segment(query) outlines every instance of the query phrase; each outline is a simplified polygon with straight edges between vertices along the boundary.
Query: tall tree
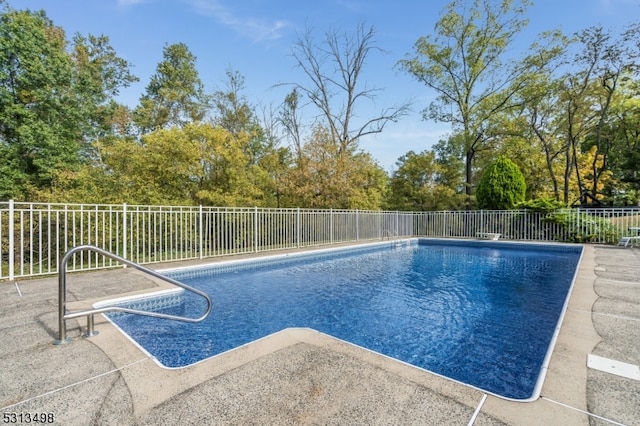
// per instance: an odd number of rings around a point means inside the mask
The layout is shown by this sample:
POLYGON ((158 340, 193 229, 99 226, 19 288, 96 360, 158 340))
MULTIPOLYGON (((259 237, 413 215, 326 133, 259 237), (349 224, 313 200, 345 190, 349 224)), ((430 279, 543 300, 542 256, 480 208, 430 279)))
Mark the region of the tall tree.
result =
POLYGON ((521 103, 521 109, 513 113, 518 117, 513 119, 523 121, 522 136, 528 141, 531 146, 543 154, 544 162, 545 177, 537 182, 540 189, 540 194, 558 201, 562 198, 561 189, 563 182, 563 172, 567 163, 563 160, 567 150, 567 143, 560 105, 561 81, 551 73, 550 69, 536 76, 532 76, 528 85, 525 89, 525 97, 530 101, 521 103))
POLYGON ((584 49, 575 56, 574 63, 583 68, 578 72, 569 74, 565 78, 567 96, 566 101, 569 125, 567 133, 572 149, 577 181, 582 196, 595 200, 600 197, 599 190, 602 186, 600 182, 601 176, 608 173, 608 160, 615 141, 615 134, 611 133, 612 109, 620 92, 620 84, 637 75, 639 69, 640 50, 627 42, 636 42, 640 35, 640 26, 630 28, 622 38, 616 38, 609 32, 598 26, 588 28, 577 34, 578 41, 584 49), (579 171, 577 153, 580 150, 593 153, 589 169, 590 183, 585 182, 579 171), (582 133, 582 129, 586 129, 587 134, 582 133))
POLYGON ((163 50, 163 59, 158 65, 155 73, 140 100, 140 104, 134 111, 134 119, 142 133, 173 127, 182 127, 190 123, 197 122, 204 119, 209 109, 210 98, 205 94, 203 84, 200 79, 196 66, 196 58, 184 43, 179 43, 165 46, 163 50))
POLYGON ((212 97, 214 110, 214 124, 219 126, 227 130, 236 135, 243 131, 249 133, 252 131, 256 121, 254 110, 243 92, 246 88, 245 83, 245 77, 238 71, 231 69, 227 69, 225 73, 226 75, 225 88, 215 91, 212 97))
POLYGON ((300 104, 301 96, 297 88, 294 88, 290 93, 286 95, 285 99, 279 110, 279 114, 277 119, 279 124, 283 126, 286 136, 289 140, 295 154, 296 158, 300 159, 302 154, 302 147, 303 143, 302 136, 302 130, 303 126, 301 121, 300 112, 300 104))
POLYGON ((293 59, 308 79, 308 83, 293 83, 295 99, 290 97, 289 107, 303 95, 319 110, 320 124, 328 129, 331 137, 337 144, 341 153, 357 147, 359 140, 366 135, 381 133, 388 122, 397 121, 408 111, 409 104, 385 108, 380 113, 357 120, 359 107, 364 100, 373 101, 381 89, 368 86, 361 78, 367 60, 372 53, 381 49, 376 46, 374 28, 359 24, 351 35, 333 30, 327 32, 323 41, 319 43, 315 40, 312 32, 309 28, 296 42, 293 48, 293 59))
POLYGON ((76 34, 73 39, 73 47, 71 54, 75 69, 74 88, 76 95, 77 106, 84 118, 85 134, 89 141, 116 136, 122 136, 128 132, 123 131, 128 127, 128 123, 123 123, 121 119, 123 114, 129 119, 129 109, 115 101, 121 90, 139 79, 130 72, 131 64, 119 57, 109 42, 108 37, 76 34))
POLYGON ((257 163, 262 156, 266 154, 270 146, 270 142, 265 131, 260 124, 253 107, 244 94, 245 86, 245 77, 239 72, 232 69, 227 69, 226 74, 225 88, 214 92, 212 96, 214 111, 213 123, 218 126, 230 132, 238 138, 244 133, 248 144, 243 148, 253 164, 257 163))
MULTIPOLYGON (((539 67, 545 65, 539 61, 526 60, 507 62, 507 56, 518 34, 526 25, 525 12, 530 4, 529 0, 507 0, 496 2, 489 0, 476 0, 470 5, 466 0, 454 0, 446 7, 442 16, 436 24, 434 34, 422 37, 415 44, 416 55, 400 61, 400 65, 405 71, 437 93, 437 97, 423 112, 423 118, 452 124, 455 131, 462 135, 465 155, 466 193, 472 195, 473 163, 476 155, 492 139, 495 129, 488 128, 492 115, 513 107, 514 96, 526 85, 526 77, 532 66, 539 67)), ((550 46, 533 45, 531 56, 549 60, 552 56, 545 52, 550 46)))
POLYGON ((59 174, 66 174, 77 169, 91 154, 90 143, 99 137, 104 137, 111 132, 120 108, 114 101, 119 89, 136 79, 128 71, 128 63, 117 57, 106 37, 76 36, 71 45, 67 40, 63 29, 54 25, 44 12, 16 11, 6 7, 0 16, 0 44, 3 54, 0 58, 0 198, 25 197, 50 189, 59 174))
POLYGON ((623 83, 621 93, 617 98, 611 111, 612 119, 608 132, 614 140, 608 159, 608 166, 615 180, 605 190, 613 203, 625 205, 640 205, 640 80, 628 80, 623 83))
POLYGON ((267 207, 282 207, 287 203, 286 198, 284 193, 286 185, 286 176, 293 162, 291 147, 281 145, 281 127, 282 123, 277 110, 271 103, 267 106, 261 106, 261 127, 264 133, 265 149, 258 161, 259 168, 263 171, 262 175, 262 182, 261 186, 265 195, 265 201, 264 205, 267 207))
POLYGON ((58 27, 42 12, 8 10, 0 15, 0 43, 3 53, 0 65, 0 157, 0 199, 24 195, 29 186, 47 186, 51 181, 55 170, 64 167, 75 167, 79 162, 79 142, 81 130, 74 110, 72 87, 73 77, 73 65, 65 50, 67 45, 64 31, 58 27))
POLYGON ((453 133, 447 137, 438 141, 433 148, 436 162, 439 166, 440 172, 438 178, 438 182, 454 190, 456 194, 465 194, 465 165, 464 160, 465 156, 464 141, 461 134, 453 133))

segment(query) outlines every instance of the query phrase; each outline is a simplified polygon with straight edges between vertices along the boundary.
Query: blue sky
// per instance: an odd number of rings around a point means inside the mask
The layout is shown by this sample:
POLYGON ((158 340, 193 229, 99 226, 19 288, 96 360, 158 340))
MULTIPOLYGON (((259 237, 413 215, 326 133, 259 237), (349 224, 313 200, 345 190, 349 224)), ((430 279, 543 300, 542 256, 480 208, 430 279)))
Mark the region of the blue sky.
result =
MULTIPOLYGON (((431 33, 447 0, 267 0, 7 0, 14 9, 44 10, 55 24, 64 28, 69 39, 76 33, 108 36, 116 52, 131 63, 133 73, 140 78, 140 82, 121 93, 120 101, 134 107, 162 58, 162 49, 167 44, 184 42, 196 57, 198 70, 207 90, 224 89, 225 71, 231 68, 245 76, 246 95, 252 104, 279 105, 290 88, 273 85, 294 81, 305 82, 291 55, 291 48, 298 35, 308 27, 314 28, 318 39, 327 29, 336 28, 347 31, 361 21, 376 28, 376 46, 384 49, 385 53, 371 53, 363 76, 367 86, 382 89, 374 104, 361 104, 361 115, 372 114, 411 98, 414 102, 413 112, 399 122, 390 124, 383 133, 362 140, 360 146, 372 154, 384 169, 390 171, 398 158, 410 150, 419 152, 430 147, 450 131, 446 124, 422 121, 420 113, 428 104, 433 95, 428 89, 395 67, 396 62, 412 51, 418 37, 431 33)), ((523 48, 529 45, 538 33, 559 27, 566 35, 598 23, 616 31, 633 22, 640 22, 640 0, 537 0, 529 10, 530 24, 520 37, 523 48)))

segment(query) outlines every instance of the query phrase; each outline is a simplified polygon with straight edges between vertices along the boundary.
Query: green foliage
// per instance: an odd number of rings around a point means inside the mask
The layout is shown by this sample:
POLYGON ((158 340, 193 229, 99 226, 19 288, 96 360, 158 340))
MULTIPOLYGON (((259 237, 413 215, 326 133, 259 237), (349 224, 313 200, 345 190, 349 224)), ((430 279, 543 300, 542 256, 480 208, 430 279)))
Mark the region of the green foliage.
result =
POLYGON ((546 222, 561 225, 567 235, 566 239, 568 242, 583 243, 594 242, 596 238, 606 241, 616 241, 620 238, 621 233, 617 226, 605 219, 592 216, 587 213, 572 209, 562 209, 548 215, 545 219, 546 222))
POLYGON ((0 59, 0 199, 30 198, 52 186, 57 178, 63 174, 79 170, 85 160, 92 155, 88 142, 100 136, 104 137, 110 134, 113 115, 118 108, 112 100, 119 88, 134 80, 127 70, 128 64, 117 57, 109 45, 106 37, 76 37, 71 48, 62 28, 56 27, 44 12, 17 11, 7 8, 0 16, 0 44, 3 54, 0 59))
POLYGON ((534 212, 547 213, 551 213, 557 210, 561 209, 566 208, 566 205, 554 199, 548 198, 538 198, 518 203, 515 207, 519 209, 525 209, 530 210, 534 212))
POLYGON ((497 160, 489 166, 483 175, 478 185, 476 193, 476 198, 479 208, 484 209, 512 209, 520 202, 524 201, 526 190, 526 186, 524 178, 518 166, 505 156, 499 156, 497 160))
POLYGON ((244 76, 237 71, 230 69, 226 71, 227 78, 226 85, 226 90, 218 90, 212 96, 214 114, 213 123, 217 126, 227 130, 236 137, 243 133, 249 135, 249 142, 245 147, 245 152, 250 158, 253 164, 257 163, 263 155, 268 155, 273 141, 269 141, 265 131, 261 126, 255 114, 254 109, 250 104, 247 98, 242 93, 245 89, 244 80, 244 76))
POLYGON ((249 142, 246 133, 236 137, 224 129, 203 123, 187 125, 183 128, 162 129, 144 135, 140 142, 130 138, 123 138, 96 144, 96 150, 101 155, 96 164, 84 166, 77 171, 60 173, 56 176, 55 184, 49 192, 41 191, 37 197, 50 201, 147 204, 243 206, 261 206, 266 204, 265 182, 270 178, 263 169, 251 163, 244 151, 249 142))
POLYGON ((465 152, 462 138, 460 134, 451 134, 446 139, 442 139, 434 145, 433 150, 437 164, 439 165, 439 172, 438 181, 444 185, 452 189, 457 192, 463 192, 465 187, 465 165, 464 160, 465 156, 465 152))
POLYGON ((453 203, 458 198, 453 190, 440 182, 444 166, 435 161, 435 154, 430 151, 424 151, 418 154, 411 151, 398 159, 396 164, 398 168, 393 174, 390 180, 390 190, 386 205, 388 209, 415 211, 442 210, 460 208, 453 203))
POLYGON ((227 79, 226 84, 226 90, 219 90, 214 93, 212 98, 215 114, 214 123, 236 135, 243 131, 250 132, 256 122, 254 112, 247 99, 242 93, 245 89, 245 77, 237 71, 229 69, 226 72, 227 79))
POLYGON ((0 199, 17 198, 58 202, 109 202, 343 208, 418 210, 467 209, 475 202, 471 192, 478 182, 477 199, 480 208, 521 208, 549 214, 549 220, 571 227, 572 240, 587 241, 592 231, 570 223, 561 209, 584 190, 609 202, 638 205, 640 190, 640 83, 635 69, 640 53, 636 48, 640 27, 634 24, 616 40, 599 27, 578 33, 577 50, 565 49, 565 38, 556 31, 547 32, 545 43, 535 43, 523 59, 506 63, 512 43, 527 21, 523 17, 531 1, 451 0, 432 33, 417 40, 414 54, 399 63, 404 70, 437 93, 433 103, 423 110, 424 117, 451 124, 452 134, 428 151, 403 155, 390 179, 369 154, 358 148, 360 137, 381 132, 388 122, 404 116, 407 105, 383 110, 378 116, 364 117, 357 113, 359 102, 373 99, 378 89, 362 83, 360 71, 370 53, 376 50, 373 29, 360 25, 351 36, 330 30, 322 43, 315 42, 310 31, 297 41, 292 52, 298 66, 309 79, 306 84, 294 83, 277 118, 257 117, 251 102, 244 95, 244 77, 237 71, 227 70, 227 87, 207 96, 196 68, 196 58, 183 43, 164 46, 162 59, 134 111, 115 102, 120 89, 137 80, 129 71, 130 64, 118 57, 106 36, 75 35, 71 41, 43 12, 15 11, 0 0, 0 148, 0 199), (530 201, 523 202, 520 179, 510 165, 505 171, 490 162, 501 153, 521 167, 530 201), (305 104, 319 108, 312 121, 320 124, 305 141, 305 131, 312 126, 301 121, 305 104), (573 64, 567 71, 551 65, 556 58, 573 64), (285 137, 285 131, 293 150, 280 146, 285 137), (564 205, 544 196, 565 200, 564 205))
POLYGON ((359 151, 349 150, 345 151, 341 150, 340 144, 334 141, 328 129, 318 125, 314 131, 312 137, 303 147, 300 156, 286 178, 286 190, 288 201, 292 206, 303 206, 313 208, 357 209, 380 209, 386 192, 387 184, 387 175, 373 160, 369 154, 359 151))
POLYGON ((415 44, 415 56, 399 61, 402 69, 435 92, 437 96, 423 112, 424 118, 452 124, 461 135, 465 158, 465 191, 470 196, 472 191, 474 164, 476 154, 486 148, 486 144, 493 139, 485 124, 496 114, 510 108, 512 96, 521 88, 521 77, 527 68, 505 60, 517 34, 528 24, 524 15, 531 2, 527 0, 506 0, 498 2, 487 0, 476 0, 472 2, 461 0, 453 0, 445 8, 441 17, 436 24, 434 33, 419 38, 415 44))
POLYGON ((266 207, 284 207, 287 205, 286 188, 286 178, 292 164, 292 154, 289 148, 281 147, 275 147, 271 146, 260 158, 258 164, 259 168, 262 172, 259 176, 257 184, 262 190, 264 197, 262 206, 266 207))
POLYGON ((606 164, 615 178, 608 182, 604 191, 608 196, 608 200, 617 205, 640 205, 640 150, 640 95, 640 81, 629 78, 624 80, 621 85, 618 97, 614 99, 614 104, 612 108, 612 114, 616 120, 611 120, 603 131, 610 139, 610 148, 606 164))
POLYGON ((225 130, 206 124, 191 124, 181 128, 176 127, 154 131, 144 136, 141 144, 123 140, 103 149, 105 163, 112 172, 128 199, 144 204, 160 204, 164 203, 179 204, 229 205, 260 205, 260 192, 253 179, 258 174, 254 168, 249 165, 249 160, 242 150, 247 141, 247 137, 235 137, 225 130))
POLYGON ((79 127, 75 117, 73 92, 71 91, 73 79, 73 63, 65 51, 66 45, 63 29, 56 27, 43 13, 19 12, 10 10, 0 16, 0 43, 3 52, 0 67, 0 139, 2 145, 0 160, 4 170, 0 195, 3 199, 24 196, 30 186, 43 186, 49 184, 56 169, 76 166, 79 161, 79 127))
POLYGON ((204 89, 196 67, 196 58, 184 43, 177 44, 167 45, 163 50, 163 59, 158 65, 155 73, 140 100, 140 104, 134 111, 134 120, 143 133, 174 126, 182 127, 189 123, 203 120, 209 107, 209 97, 204 94, 204 89))
POLYGON ((74 88, 80 124, 86 139, 91 141, 101 138, 109 137, 116 132, 114 128, 119 115, 124 107, 115 101, 114 97, 118 95, 121 88, 125 88, 139 80, 129 70, 130 64, 118 56, 109 43, 109 39, 103 35, 98 37, 91 35, 86 37, 76 34, 73 40, 73 48, 71 55, 74 64, 75 72, 74 88))

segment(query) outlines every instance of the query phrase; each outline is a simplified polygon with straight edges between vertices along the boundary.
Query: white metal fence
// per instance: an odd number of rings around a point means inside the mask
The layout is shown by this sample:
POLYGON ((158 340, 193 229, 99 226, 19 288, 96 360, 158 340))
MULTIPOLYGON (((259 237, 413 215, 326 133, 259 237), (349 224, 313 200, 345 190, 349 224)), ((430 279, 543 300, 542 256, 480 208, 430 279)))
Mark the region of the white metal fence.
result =
POLYGON ((596 243, 608 244, 617 243, 621 236, 640 231, 640 208, 599 208, 597 209, 565 209, 550 213, 533 212, 526 210, 495 210, 421 212, 416 215, 414 234, 420 236, 472 238, 479 233, 500 233, 503 239, 515 240, 596 243))
MULTIPOLYGON (((95 245, 137 263, 146 263, 205 258, 209 257, 387 238, 391 236, 413 236, 413 214, 404 212, 336 210, 234 208, 191 206, 90 205, 26 203, 10 201, 0 203, 0 280, 57 273, 58 263, 66 251, 78 245, 95 245)), ((96 255, 81 253, 69 264, 69 271, 113 267, 112 261, 96 255)))
MULTIPOLYGON (((568 224, 559 224, 547 215, 523 211, 467 211, 419 212, 245 208, 188 206, 91 205, 0 202, 0 280, 57 273, 59 261, 66 251, 76 246, 87 244, 97 246, 138 263, 147 263, 204 258, 227 255, 381 239, 400 236, 458 237, 465 238, 475 237, 478 232, 494 232, 513 240, 616 242, 629 228, 640 227, 640 209, 567 210, 564 214, 568 224)), ((69 270, 97 269, 114 266, 111 261, 97 255, 84 253, 76 256, 69 265, 69 270)))

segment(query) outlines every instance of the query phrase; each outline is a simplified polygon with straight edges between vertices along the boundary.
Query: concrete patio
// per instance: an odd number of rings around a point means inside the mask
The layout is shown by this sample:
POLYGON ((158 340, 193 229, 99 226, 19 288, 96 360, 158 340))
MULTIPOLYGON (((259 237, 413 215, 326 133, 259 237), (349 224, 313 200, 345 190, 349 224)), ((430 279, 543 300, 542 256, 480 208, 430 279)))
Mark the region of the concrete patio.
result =
MULTIPOLYGON (((65 345, 52 345, 57 335, 58 278, 54 277, 0 284, 0 411, 5 424, 15 419, 27 424, 27 413, 52 413, 56 425, 252 424, 291 425, 319 424, 512 425, 640 425, 640 379, 632 375, 640 363, 640 249, 588 245, 585 252, 540 397, 536 401, 525 403, 508 401, 307 329, 289 329, 190 367, 170 370, 160 367, 99 315, 95 317, 98 335, 86 340, 80 337, 86 324, 84 319, 68 321, 68 334, 74 341, 65 345), (614 367, 631 365, 630 378, 586 366, 589 354, 611 360, 614 367)), ((124 293, 142 292, 157 288, 158 283, 132 268, 68 275, 68 299, 89 302, 124 293)), ((155 270, 169 265, 154 265, 155 270)))

